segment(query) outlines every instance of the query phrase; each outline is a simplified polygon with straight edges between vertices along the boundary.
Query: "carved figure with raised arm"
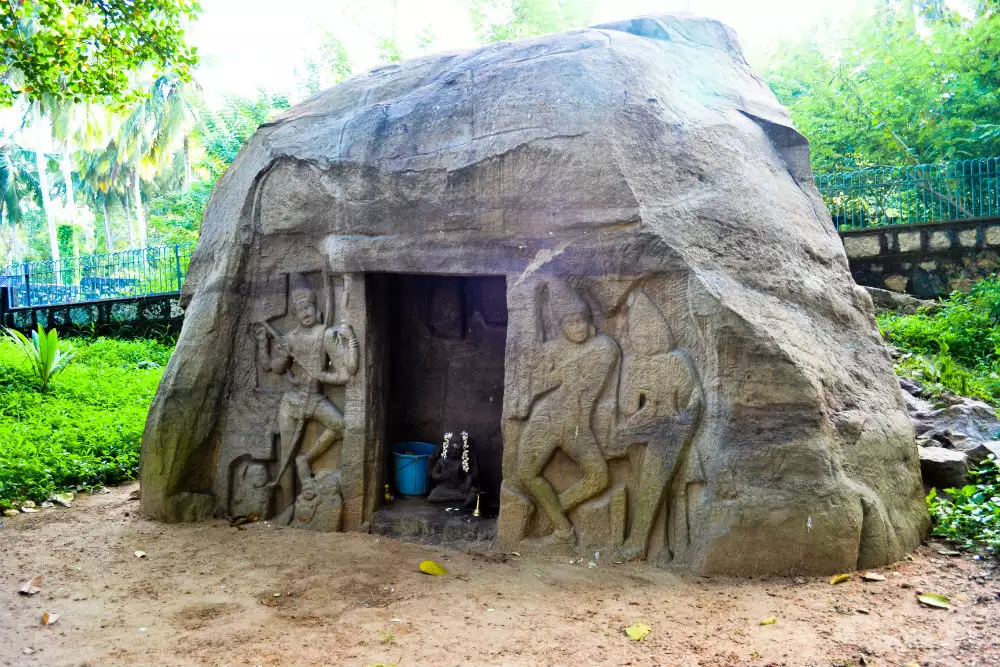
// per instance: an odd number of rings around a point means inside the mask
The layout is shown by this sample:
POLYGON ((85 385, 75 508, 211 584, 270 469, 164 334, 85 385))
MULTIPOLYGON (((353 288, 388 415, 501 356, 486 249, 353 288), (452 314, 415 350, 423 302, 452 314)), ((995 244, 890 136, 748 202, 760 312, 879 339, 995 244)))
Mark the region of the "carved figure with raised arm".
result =
MULTIPOLYGON (((359 365, 358 341, 352 327, 343 319, 338 327, 325 326, 321 320, 315 292, 302 275, 294 274, 290 277, 289 298, 298 325, 283 335, 265 321, 255 328, 258 364, 267 371, 286 375, 293 387, 283 393, 278 411, 279 449, 279 471, 269 486, 279 488, 283 507, 288 508, 295 506, 295 476, 297 472, 300 486, 309 486, 305 482, 313 477, 312 465, 328 450, 344 438, 344 415, 323 392, 324 385, 344 385, 357 373, 359 365), (299 443, 308 420, 315 420, 320 426, 319 434, 311 444, 299 443)), ((291 511, 281 515, 288 522, 292 521, 291 511)), ((342 318, 346 313, 346 300, 341 309, 342 318)), ((350 287, 345 283, 345 295, 350 287)))

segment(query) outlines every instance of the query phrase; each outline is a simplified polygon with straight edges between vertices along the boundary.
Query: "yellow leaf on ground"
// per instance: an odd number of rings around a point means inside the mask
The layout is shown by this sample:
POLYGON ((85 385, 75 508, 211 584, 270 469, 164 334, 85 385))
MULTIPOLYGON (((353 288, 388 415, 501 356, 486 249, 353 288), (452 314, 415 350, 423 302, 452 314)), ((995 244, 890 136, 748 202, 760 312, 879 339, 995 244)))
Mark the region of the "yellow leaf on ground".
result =
POLYGON ((834 585, 842 583, 852 579, 850 574, 843 573, 834 575, 829 581, 829 585, 834 585))
POLYGON ((442 565, 430 560, 424 560, 419 565, 419 570, 420 572, 434 576, 439 576, 447 574, 447 570, 442 565))
POLYGON ((771 616, 760 621, 760 625, 764 626, 776 624, 776 616, 771 616))
POLYGON ((949 600, 946 596, 934 593, 925 593, 917 597, 918 601, 926 606, 943 609, 950 609, 949 600))
POLYGON ((630 626, 625 630, 627 636, 634 641, 639 641, 649 634, 651 627, 647 624, 643 622, 637 622, 630 626))

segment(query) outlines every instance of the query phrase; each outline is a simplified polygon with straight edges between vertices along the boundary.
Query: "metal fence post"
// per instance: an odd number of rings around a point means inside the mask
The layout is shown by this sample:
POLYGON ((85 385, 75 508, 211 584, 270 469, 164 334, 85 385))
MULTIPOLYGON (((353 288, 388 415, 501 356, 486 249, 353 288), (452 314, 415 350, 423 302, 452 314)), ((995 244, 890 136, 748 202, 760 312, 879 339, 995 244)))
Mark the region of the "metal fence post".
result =
POLYGON ((177 284, 177 288, 178 292, 181 289, 183 281, 179 253, 179 244, 174 244, 173 248, 174 252, 176 270, 177 284))
POLYGON ((9 302, 10 289, 6 286, 0 286, 0 327, 6 327, 6 314, 10 307, 9 302))
POLYGON ((23 265, 23 273, 25 289, 25 305, 30 308, 31 305, 31 295, 30 272, 30 265, 26 261, 23 265))

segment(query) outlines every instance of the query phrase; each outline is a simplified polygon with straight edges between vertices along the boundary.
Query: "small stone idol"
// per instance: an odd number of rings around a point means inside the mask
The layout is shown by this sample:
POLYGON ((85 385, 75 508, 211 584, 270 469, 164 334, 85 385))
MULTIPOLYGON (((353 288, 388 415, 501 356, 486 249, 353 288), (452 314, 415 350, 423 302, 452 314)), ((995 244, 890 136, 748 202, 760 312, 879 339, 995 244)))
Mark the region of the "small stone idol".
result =
POLYGON ((450 432, 445 434, 441 449, 432 465, 430 476, 433 487, 429 493, 428 501, 438 503, 461 503, 465 509, 474 506, 478 490, 478 467, 472 441, 467 432, 463 431, 459 442, 450 432))

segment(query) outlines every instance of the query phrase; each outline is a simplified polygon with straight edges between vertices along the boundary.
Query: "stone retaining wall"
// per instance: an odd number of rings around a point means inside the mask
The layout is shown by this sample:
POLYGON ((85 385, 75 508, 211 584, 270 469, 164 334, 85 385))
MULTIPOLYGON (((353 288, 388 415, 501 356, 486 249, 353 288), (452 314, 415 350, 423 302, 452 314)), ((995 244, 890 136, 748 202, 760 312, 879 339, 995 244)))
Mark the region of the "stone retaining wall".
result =
POLYGON ((854 279, 860 285, 908 293, 921 298, 933 298, 945 295, 955 290, 968 291, 976 280, 994 274, 1000 266, 1000 218, 916 225, 878 227, 858 230, 842 231, 841 235, 854 279))
POLYGON ((55 327, 60 333, 86 331, 102 335, 117 335, 125 332, 136 335, 161 332, 168 327, 178 332, 183 320, 183 313, 179 301, 179 294, 168 294, 142 297, 12 309, 7 307, 6 289, 0 296, 0 325, 26 332, 36 329, 39 323, 47 329, 55 327))

